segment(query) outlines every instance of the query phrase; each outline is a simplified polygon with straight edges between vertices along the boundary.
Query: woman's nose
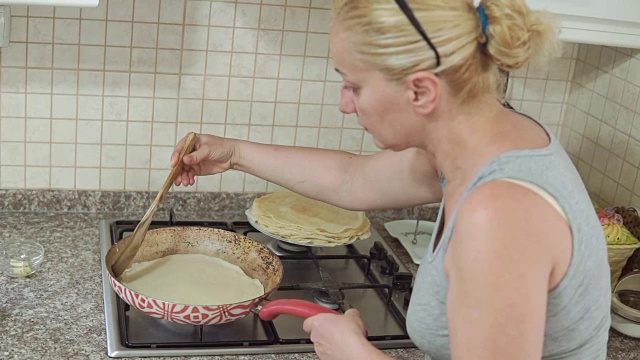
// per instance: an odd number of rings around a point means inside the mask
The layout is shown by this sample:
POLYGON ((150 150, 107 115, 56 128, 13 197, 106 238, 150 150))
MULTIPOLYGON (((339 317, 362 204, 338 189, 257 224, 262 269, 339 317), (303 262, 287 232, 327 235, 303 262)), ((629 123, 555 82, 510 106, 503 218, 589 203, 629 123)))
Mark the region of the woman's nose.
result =
POLYGON ((343 86, 341 90, 341 99, 339 107, 339 109, 342 113, 346 114, 350 114, 355 113, 355 106, 352 98, 353 94, 352 94, 351 90, 343 86))

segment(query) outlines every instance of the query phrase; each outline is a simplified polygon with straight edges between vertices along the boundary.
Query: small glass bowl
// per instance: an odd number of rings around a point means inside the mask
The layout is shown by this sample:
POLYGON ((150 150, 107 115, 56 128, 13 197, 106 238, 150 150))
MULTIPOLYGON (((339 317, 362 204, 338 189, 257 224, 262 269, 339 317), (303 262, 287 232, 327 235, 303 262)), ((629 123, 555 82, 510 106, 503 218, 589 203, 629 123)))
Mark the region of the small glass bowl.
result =
POLYGON ((11 277, 26 277, 36 272, 39 268, 44 258, 44 248, 38 242, 23 240, 18 241, 12 241, 5 243, 0 243, 0 267, 5 274, 11 277))

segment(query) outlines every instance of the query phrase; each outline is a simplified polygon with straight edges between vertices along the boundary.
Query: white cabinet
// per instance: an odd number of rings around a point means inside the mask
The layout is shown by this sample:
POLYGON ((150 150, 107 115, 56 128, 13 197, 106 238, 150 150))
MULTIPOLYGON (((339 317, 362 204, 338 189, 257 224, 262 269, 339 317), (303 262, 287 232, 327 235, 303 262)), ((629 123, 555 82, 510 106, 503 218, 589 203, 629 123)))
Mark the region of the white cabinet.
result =
POLYGON ((640 0, 527 0, 527 4, 533 9, 548 10, 556 15, 560 28, 560 38, 565 41, 570 42, 612 46, 634 48, 640 48, 640 0))

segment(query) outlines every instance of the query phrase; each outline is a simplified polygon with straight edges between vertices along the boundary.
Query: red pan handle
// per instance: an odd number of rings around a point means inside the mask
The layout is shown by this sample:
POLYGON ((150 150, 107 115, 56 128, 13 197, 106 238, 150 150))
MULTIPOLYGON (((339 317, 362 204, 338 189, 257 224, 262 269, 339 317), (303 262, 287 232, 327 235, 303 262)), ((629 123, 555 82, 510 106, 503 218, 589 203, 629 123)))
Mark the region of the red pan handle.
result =
POLYGON ((262 320, 270 321, 283 314, 294 315, 305 319, 321 313, 327 313, 340 315, 340 313, 320 305, 306 301, 294 299, 280 299, 271 301, 265 304, 259 312, 259 315, 262 320))

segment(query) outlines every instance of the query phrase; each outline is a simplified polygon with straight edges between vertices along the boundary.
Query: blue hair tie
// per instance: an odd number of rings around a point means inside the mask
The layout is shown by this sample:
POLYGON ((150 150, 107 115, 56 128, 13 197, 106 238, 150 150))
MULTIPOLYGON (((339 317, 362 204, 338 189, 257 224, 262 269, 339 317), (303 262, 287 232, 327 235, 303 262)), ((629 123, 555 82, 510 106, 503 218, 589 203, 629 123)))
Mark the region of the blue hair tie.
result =
POLYGON ((481 23, 482 27, 482 31, 486 39, 482 46, 485 47, 489 40, 488 25, 489 25, 488 20, 485 9, 482 5, 479 5, 476 9, 478 13, 481 23))

